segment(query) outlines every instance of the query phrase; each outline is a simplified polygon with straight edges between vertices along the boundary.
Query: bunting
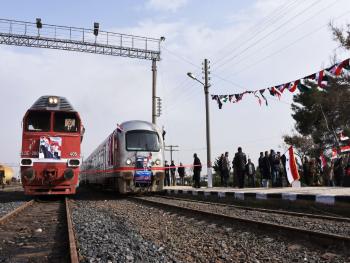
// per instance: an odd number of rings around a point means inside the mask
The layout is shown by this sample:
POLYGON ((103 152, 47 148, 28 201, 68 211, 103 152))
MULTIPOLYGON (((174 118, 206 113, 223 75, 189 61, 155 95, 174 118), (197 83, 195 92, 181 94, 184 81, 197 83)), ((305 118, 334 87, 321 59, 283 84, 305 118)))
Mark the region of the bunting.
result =
POLYGON ((293 94, 297 89, 301 92, 307 92, 312 88, 307 83, 313 83, 318 86, 319 90, 325 91, 329 82, 330 78, 334 78, 344 74, 350 75, 350 57, 341 62, 333 65, 332 66, 312 74, 304 77, 300 79, 279 85, 253 91, 249 90, 245 91, 241 93, 222 95, 211 95, 212 99, 213 100, 217 101, 219 109, 222 109, 223 103, 236 103, 242 100, 244 95, 249 94, 253 94, 258 101, 259 105, 261 105, 263 100, 265 101, 265 105, 268 106, 268 102, 264 94, 267 89, 270 96, 278 97, 279 100, 286 89, 293 94))

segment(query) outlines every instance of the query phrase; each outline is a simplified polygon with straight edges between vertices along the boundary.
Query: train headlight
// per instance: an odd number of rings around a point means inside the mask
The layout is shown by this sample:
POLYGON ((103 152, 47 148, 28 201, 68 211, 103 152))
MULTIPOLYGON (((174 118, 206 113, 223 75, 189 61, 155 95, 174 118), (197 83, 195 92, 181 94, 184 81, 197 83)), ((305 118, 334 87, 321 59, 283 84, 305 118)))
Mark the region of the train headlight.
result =
POLYGON ((158 158, 155 162, 156 165, 160 165, 161 162, 158 158))
POLYGON ((68 166, 71 167, 79 167, 80 165, 80 159, 69 159, 68 162, 68 166))
POLYGON ((127 165, 130 165, 132 163, 131 159, 127 159, 126 162, 127 165))
POLYGON ((49 96, 48 101, 49 106, 56 106, 58 103, 58 98, 56 97, 50 97, 49 96))
POLYGON ((20 162, 21 166, 32 166, 33 164, 32 160, 28 158, 25 158, 21 159, 21 164, 20 162))

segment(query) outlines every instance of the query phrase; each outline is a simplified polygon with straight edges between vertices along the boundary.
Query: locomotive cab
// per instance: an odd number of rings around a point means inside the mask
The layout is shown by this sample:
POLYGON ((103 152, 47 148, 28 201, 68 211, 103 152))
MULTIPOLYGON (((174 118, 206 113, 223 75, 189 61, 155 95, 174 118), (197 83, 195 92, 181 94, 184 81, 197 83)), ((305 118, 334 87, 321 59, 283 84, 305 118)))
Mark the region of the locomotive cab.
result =
POLYGON ((43 96, 28 110, 23 119, 22 151, 21 154, 21 175, 24 189, 26 194, 32 195, 45 194, 74 194, 78 180, 80 161, 80 144, 82 137, 82 126, 79 115, 72 107, 66 99, 62 97, 43 96))

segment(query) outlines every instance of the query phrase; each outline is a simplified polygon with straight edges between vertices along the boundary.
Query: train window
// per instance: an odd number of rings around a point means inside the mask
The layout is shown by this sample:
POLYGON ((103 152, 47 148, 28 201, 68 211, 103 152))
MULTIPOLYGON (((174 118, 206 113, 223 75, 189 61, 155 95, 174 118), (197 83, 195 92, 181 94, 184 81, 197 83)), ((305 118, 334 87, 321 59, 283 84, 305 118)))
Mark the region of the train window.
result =
POLYGON ((33 112, 29 112, 26 119, 26 129, 27 131, 38 132, 45 131, 45 132, 50 130, 50 126, 51 112, 39 112, 31 111, 33 112))
POLYGON ((54 131, 63 132, 77 132, 78 130, 79 125, 78 120, 75 113, 60 112, 56 112, 55 114, 54 123, 54 131))
POLYGON ((154 132, 150 131, 142 130, 136 130, 134 131, 130 131, 126 133, 126 149, 129 151, 159 151, 160 149, 158 134, 154 132))

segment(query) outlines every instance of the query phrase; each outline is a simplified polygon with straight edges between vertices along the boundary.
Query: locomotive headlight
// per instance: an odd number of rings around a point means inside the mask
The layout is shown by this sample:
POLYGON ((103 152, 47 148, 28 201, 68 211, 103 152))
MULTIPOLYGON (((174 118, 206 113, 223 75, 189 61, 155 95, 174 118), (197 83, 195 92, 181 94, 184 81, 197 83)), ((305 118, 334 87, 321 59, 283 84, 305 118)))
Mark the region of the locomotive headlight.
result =
POLYGON ((160 165, 161 162, 158 158, 155 162, 156 165, 160 165))
POLYGON ((71 167, 79 167, 80 165, 80 159, 69 159, 68 162, 68 166, 71 167))
POLYGON ((56 106, 58 103, 58 98, 56 97, 49 97, 48 100, 49 106, 56 106))
POLYGON ((126 161, 126 164, 129 165, 132 163, 131 159, 128 158, 126 161))

